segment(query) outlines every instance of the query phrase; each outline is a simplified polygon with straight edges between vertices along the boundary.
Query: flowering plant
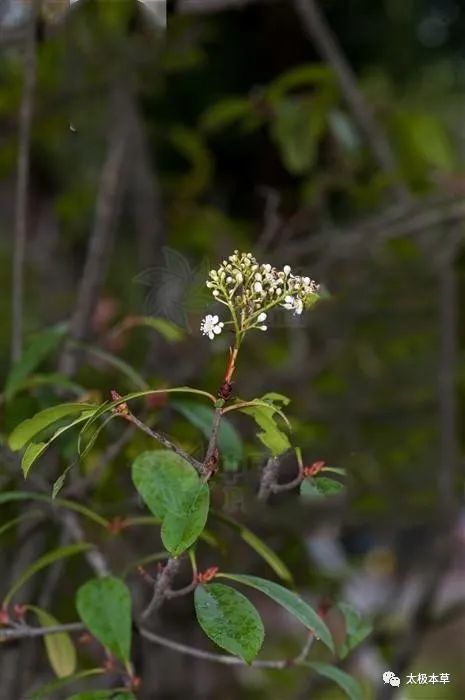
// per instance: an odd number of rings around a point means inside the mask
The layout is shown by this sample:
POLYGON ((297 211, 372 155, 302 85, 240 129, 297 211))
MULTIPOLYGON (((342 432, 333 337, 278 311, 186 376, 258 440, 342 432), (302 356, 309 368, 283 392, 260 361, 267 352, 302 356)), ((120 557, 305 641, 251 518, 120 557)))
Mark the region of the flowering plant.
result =
MULTIPOLYGON (((202 320, 201 331, 212 340, 229 325, 235 333, 225 374, 216 394, 190 387, 146 389, 123 396, 112 390, 111 401, 98 404, 82 400, 47 408, 15 427, 8 440, 11 450, 23 450, 22 467, 25 478, 44 451, 65 431, 80 425, 78 456, 83 460, 110 419, 122 420, 162 445, 164 449, 148 449, 137 455, 132 464, 132 483, 152 516, 117 514, 111 521, 72 499, 60 499, 59 507, 70 510, 63 522, 76 544, 54 550, 31 567, 4 597, 0 620, 6 636, 41 635, 22 619, 20 632, 9 608, 17 590, 37 569, 73 554, 83 553, 97 575, 77 590, 76 606, 81 622, 72 624, 73 629, 84 627, 104 646, 111 657, 107 670, 125 674, 127 686, 124 697, 130 700, 140 684, 131 653, 131 636, 133 628, 147 640, 190 655, 231 665, 244 663, 283 670, 291 665, 305 665, 336 681, 353 700, 361 698, 357 683, 339 668, 309 660, 311 645, 320 640, 334 656, 341 655, 361 640, 360 624, 351 639, 355 611, 345 604, 338 609, 350 622, 343 645, 338 647, 325 618, 326 608, 321 603, 316 609, 289 588, 293 577, 283 560, 260 539, 236 521, 210 510, 210 484, 224 463, 234 435, 235 460, 228 462, 237 470, 243 455, 241 438, 228 418, 237 410, 256 421, 257 436, 266 451, 259 481, 258 498, 264 502, 280 492, 293 490, 306 498, 341 492, 345 485, 323 473, 344 474, 343 470, 328 467, 323 460, 305 465, 300 447, 292 447, 288 433, 289 421, 283 411, 290 399, 275 393, 246 400, 233 396, 232 379, 237 355, 246 334, 253 330, 267 331, 268 312, 279 306, 298 316, 319 299, 319 285, 308 277, 293 274, 288 264, 280 270, 268 264, 259 264, 252 254, 235 252, 216 269, 210 271, 206 284, 215 300, 227 308, 228 316, 221 320, 219 314, 209 314, 202 320), (109 574, 110 566, 101 548, 82 541, 84 535, 77 516, 90 519, 113 536, 122 536, 127 528, 144 520, 158 529, 164 550, 155 557, 166 560, 155 577, 139 566, 140 574, 153 590, 144 609, 137 605, 132 609, 133 592, 122 578, 109 574), (205 526, 217 519, 232 526, 286 585, 253 575, 223 572, 217 565, 199 571, 197 557, 199 541, 216 542, 205 526), (228 580, 261 591, 303 624, 307 631, 305 643, 300 653, 292 659, 255 661, 265 639, 262 619, 250 600, 227 584, 228 580), (231 655, 222 656, 180 644, 147 630, 145 623, 167 599, 193 593, 198 624, 210 639, 231 655), (203 426, 207 439, 206 450, 198 457, 151 425, 152 417, 141 420, 129 406, 135 399, 150 398, 149 407, 186 393, 191 401, 190 405, 177 398, 171 404, 197 427, 203 426), (285 453, 295 454, 297 475, 285 484, 279 480, 280 457, 285 453), (193 575, 187 588, 174 587, 182 562, 188 561, 193 575), (192 396, 200 403, 192 406, 192 396)), ((55 623, 62 635, 62 645, 68 652, 66 672, 71 678, 76 660, 74 648, 66 630, 55 623)), ((21 615, 34 611, 43 625, 50 624, 50 616, 34 606, 22 606, 21 615)), ((63 486, 69 464, 53 485, 53 499, 63 486)), ((56 668, 53 645, 46 644, 52 666, 56 668)))
POLYGON ((265 323, 269 311, 276 307, 280 306, 300 316, 304 310, 309 308, 318 300, 320 287, 312 278, 293 274, 290 266, 286 265, 280 270, 268 263, 260 265, 251 253, 240 253, 236 250, 216 269, 210 271, 209 279, 206 283, 216 301, 226 306, 230 314, 230 319, 224 322, 220 321, 218 316, 207 316, 202 322, 201 330, 212 339, 219 333, 225 325, 231 325, 235 333, 235 348, 239 348, 246 332, 253 329, 266 331, 268 327, 265 323))

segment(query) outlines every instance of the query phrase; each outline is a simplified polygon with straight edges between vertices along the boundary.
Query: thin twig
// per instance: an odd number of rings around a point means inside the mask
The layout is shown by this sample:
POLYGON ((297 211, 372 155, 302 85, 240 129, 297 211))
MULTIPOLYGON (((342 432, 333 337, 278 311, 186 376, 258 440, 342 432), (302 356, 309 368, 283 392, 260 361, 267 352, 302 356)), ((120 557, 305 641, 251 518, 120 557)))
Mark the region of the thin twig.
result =
POLYGON ((35 91, 37 79, 37 56, 36 21, 40 8, 41 0, 35 0, 31 4, 29 21, 25 37, 24 84, 19 119, 19 140, 17 162, 17 176, 15 210, 14 241, 13 271, 12 280, 12 320, 11 343, 11 359, 13 363, 21 358, 23 343, 24 268, 27 234, 28 212, 28 199, 30 164, 30 150, 35 91))
POLYGON ((203 469, 203 464, 189 454, 180 447, 173 443, 163 434, 154 430, 140 420, 132 414, 126 415, 125 419, 170 450, 176 453, 190 464, 200 473, 203 469))
POLYGON ((212 429, 202 469, 203 473, 207 473, 211 471, 212 460, 214 460, 217 447, 217 444, 223 409, 219 406, 217 406, 214 412, 212 425, 212 429))
MULTIPOLYGON (((294 658, 277 660, 257 660, 248 664, 238 657, 212 653, 173 641, 139 626, 138 630, 142 637, 151 642, 180 653, 199 659, 231 666, 251 666, 257 668, 265 668, 281 670, 294 666, 303 664, 304 660, 300 654, 294 658)), ((82 623, 77 622, 47 627, 32 627, 24 625, 17 628, 4 628, 0 630, 0 642, 19 639, 40 637, 51 634, 58 634, 62 632, 80 632, 86 628, 82 623)))
POLYGON ((301 484, 304 477, 302 470, 299 470, 298 475, 292 480, 288 482, 282 483, 275 483, 271 485, 271 489, 273 493, 278 493, 292 490, 301 484))
POLYGON ((150 617, 153 612, 159 609, 168 595, 170 590, 171 584, 180 566, 180 560, 177 558, 170 558, 160 573, 155 583, 152 598, 149 604, 141 615, 142 619, 146 619, 150 617))
POLYGON ((360 129, 364 133, 379 167, 394 180, 392 191, 398 201, 404 203, 409 200, 409 194, 405 187, 395 182, 397 171, 397 163, 389 143, 385 134, 377 122, 370 106, 360 89, 355 75, 352 69, 340 47, 334 34, 326 21, 315 0, 294 0, 295 7, 307 35, 333 70, 338 79, 342 93, 360 129))
POLYGON ((279 460, 275 457, 270 457, 267 462, 263 470, 258 495, 258 499, 265 502, 271 494, 273 485, 276 483, 279 469, 279 460))
POLYGON ((75 623, 61 624, 48 627, 33 627, 22 625, 16 628, 0 628, 0 642, 23 639, 41 637, 47 635, 59 634, 63 632, 73 632, 82 631, 86 628, 82 623, 76 622, 75 623))

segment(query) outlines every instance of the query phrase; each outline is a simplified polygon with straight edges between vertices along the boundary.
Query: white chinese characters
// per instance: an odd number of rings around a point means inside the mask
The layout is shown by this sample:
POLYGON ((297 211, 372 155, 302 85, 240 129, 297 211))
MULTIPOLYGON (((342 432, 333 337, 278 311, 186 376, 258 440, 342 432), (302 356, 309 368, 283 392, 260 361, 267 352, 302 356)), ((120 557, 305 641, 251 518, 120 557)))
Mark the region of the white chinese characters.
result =
MULTIPOLYGON (((406 676, 406 685, 414 685, 445 684, 450 682, 450 673, 440 673, 439 674, 433 673, 428 674, 426 673, 419 673, 415 674, 411 673, 406 676)), ((396 676, 394 672, 390 671, 383 672, 383 682, 392 686, 399 687, 401 683, 400 678, 396 676)))

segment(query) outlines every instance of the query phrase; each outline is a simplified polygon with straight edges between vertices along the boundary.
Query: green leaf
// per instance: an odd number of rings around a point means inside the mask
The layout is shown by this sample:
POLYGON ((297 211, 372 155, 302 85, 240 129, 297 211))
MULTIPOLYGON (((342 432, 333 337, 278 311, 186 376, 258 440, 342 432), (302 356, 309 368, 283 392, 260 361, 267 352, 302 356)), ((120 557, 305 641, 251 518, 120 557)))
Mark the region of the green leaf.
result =
MULTIPOLYGON (((63 678, 71 675, 75 672, 76 664, 76 650, 69 634, 65 632, 61 632, 44 636, 44 642, 48 658, 51 666, 58 678, 63 678)), ((47 612, 35 606, 28 605, 27 609, 35 613, 42 627, 49 627, 59 625, 59 621, 47 612)))
POLYGON ((58 421, 70 415, 87 413, 89 417, 96 408, 94 405, 83 403, 67 403, 47 408, 39 412, 33 417, 22 422, 14 429, 9 437, 8 443, 11 450, 16 451, 21 449, 44 429, 48 428, 58 421))
POLYGON ((252 104, 248 99, 240 97, 228 97, 217 102, 202 114, 200 122, 200 128, 207 132, 214 132, 225 128, 236 122, 241 120, 249 114, 252 110, 252 104))
POLYGON ((345 489, 345 485, 338 481, 325 477, 320 476, 316 477, 303 479, 300 489, 301 496, 316 498, 324 496, 336 495, 345 489))
POLYGON ((349 653, 353 649, 361 643, 372 631, 372 626, 370 622, 362 617, 362 615, 351 605, 343 602, 339 602, 337 607, 344 616, 346 631, 346 636, 342 644, 339 645, 338 650, 340 658, 345 658, 349 653))
POLYGON ((76 600, 76 606, 80 617, 92 634, 115 656, 127 665, 130 659, 131 633, 131 599, 129 590, 123 580, 113 577, 104 577, 90 580, 78 589, 76 600))
POLYGON ((84 436, 91 426, 95 422, 101 417, 123 403, 127 403, 135 399, 161 394, 182 393, 193 394, 208 398, 214 404, 216 400, 215 397, 208 392, 185 386, 183 387, 165 388, 134 392, 127 394, 114 401, 107 401, 100 405, 95 407, 95 411, 89 418, 81 430, 79 439, 78 448, 80 451, 80 444, 84 436))
POLYGON ((43 686, 26 699, 29 700, 50 700, 53 696, 54 691, 58 690, 80 680, 93 676, 102 675, 106 671, 102 668, 95 668, 81 671, 71 676, 53 681, 43 686))
POLYGON ((343 671, 336 667, 326 663, 314 661, 303 662, 303 665, 314 670, 320 674, 333 681, 345 692, 350 700, 364 700, 364 695, 361 685, 352 677, 343 671))
POLYGON ((29 471, 32 466, 39 458, 58 437, 73 427, 87 420, 88 414, 86 413, 77 419, 68 424, 57 429, 56 431, 48 441, 36 443, 34 442, 29 443, 22 457, 21 466, 25 479, 28 475, 29 471))
POLYGON ((34 340, 27 346, 20 360, 14 365, 7 378, 5 388, 5 399, 10 400, 23 384, 27 378, 41 363, 45 358, 54 351, 63 338, 66 331, 66 325, 60 325, 44 331, 35 336, 34 340))
POLYGON ((49 552, 38 559, 22 573, 12 586, 4 598, 3 603, 4 606, 8 605, 15 594, 35 573, 55 562, 62 559, 79 554, 92 548, 92 545, 88 543, 79 543, 57 548, 49 552))
POLYGON ((326 87, 332 87, 335 83, 333 71, 326 65, 319 63, 314 64, 304 64, 291 69, 282 74, 269 85, 267 92, 267 97, 273 101, 281 100, 292 90, 306 86, 320 85, 326 87))
POLYGON ((237 531, 241 538, 265 561, 266 561, 279 577, 286 582, 292 584, 293 578, 291 573, 286 565, 278 555, 260 538, 250 530, 230 517, 216 511, 212 514, 221 520, 237 531))
POLYGON ((65 499, 54 499, 46 495, 33 492, 19 491, 12 491, 0 493, 0 504, 13 501, 32 500, 47 503, 54 506, 66 508, 79 513, 89 519, 105 528, 108 527, 109 521, 85 506, 79 503, 65 499))
MULTIPOLYGON (((243 444, 240 436, 234 427, 227 419, 223 417, 220 424, 217 442, 220 454, 224 461, 226 470, 236 470, 243 458, 243 444)), ((210 438, 214 414, 214 410, 208 406, 187 400, 173 400, 170 405, 181 414, 204 434, 207 439, 210 438)))
POLYGON ((290 449, 290 444, 287 435, 281 430, 277 424, 275 416, 277 410, 271 403, 269 406, 264 402, 260 405, 256 405, 240 408, 241 412, 252 416, 257 424, 262 430, 262 432, 257 433, 257 437, 267 448, 273 456, 278 456, 290 449))
POLYGON ((281 408, 287 406, 291 402, 290 398, 282 394, 275 392, 268 392, 262 396, 260 400, 270 404, 277 408, 281 408))
POLYGON ((71 470, 75 464, 69 464, 65 469, 59 477, 53 482, 52 489, 52 499, 55 500, 59 494, 65 483, 68 474, 71 470))
POLYGON ((207 520, 209 507, 209 492, 208 485, 200 479, 194 468, 178 455, 168 450, 158 450, 142 453, 134 462, 132 468, 132 476, 134 484, 150 511, 162 520, 161 538, 166 549, 174 556, 178 556, 196 541, 204 528, 207 520))
POLYGON ((327 626, 315 610, 296 594, 288 589, 276 583, 256 576, 237 574, 229 574, 220 573, 217 577, 227 578, 249 586, 262 592, 283 607, 306 626, 310 630, 332 651, 334 651, 334 645, 331 634, 327 626))
POLYGON ((247 663, 251 663, 261 649, 264 639, 264 630, 262 621, 256 609, 245 596, 229 586, 214 583, 206 585, 198 585, 195 591, 195 608, 198 621, 205 634, 220 647, 241 658, 247 663))

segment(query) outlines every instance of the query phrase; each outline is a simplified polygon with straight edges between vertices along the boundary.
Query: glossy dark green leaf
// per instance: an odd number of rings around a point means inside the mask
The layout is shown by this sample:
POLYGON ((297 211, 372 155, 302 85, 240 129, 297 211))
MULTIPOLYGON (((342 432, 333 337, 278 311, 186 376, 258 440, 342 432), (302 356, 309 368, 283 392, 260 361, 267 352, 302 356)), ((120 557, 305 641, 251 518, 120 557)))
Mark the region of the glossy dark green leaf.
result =
POLYGON ((220 573, 218 577, 230 579, 259 590, 284 608, 300 621, 310 630, 330 649, 334 652, 334 643, 330 632, 326 624, 314 609, 295 593, 274 582, 259 577, 239 574, 230 574, 220 573))
POLYGON ((79 588, 76 599, 76 605, 80 618, 93 635, 113 654, 125 664, 129 664, 131 641, 131 598, 129 590, 123 580, 109 576, 100 578, 92 579, 79 588))
POLYGON ((132 468, 132 478, 137 490, 152 513, 162 521, 161 537, 165 548, 174 556, 178 556, 196 541, 205 527, 209 508, 209 486, 201 480, 193 467, 178 455, 168 450, 158 450, 141 454, 135 461, 132 468))
POLYGON ((241 658, 248 663, 252 662, 260 650, 264 640, 264 629, 260 616, 255 608, 246 597, 231 587, 222 584, 213 583, 206 585, 198 585, 195 591, 195 608, 198 621, 206 635, 220 647, 241 658))

